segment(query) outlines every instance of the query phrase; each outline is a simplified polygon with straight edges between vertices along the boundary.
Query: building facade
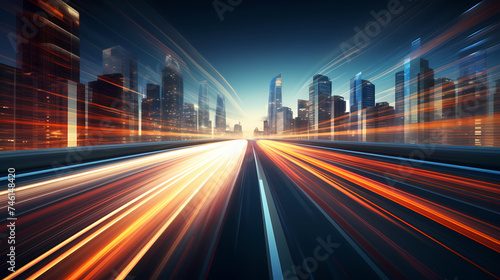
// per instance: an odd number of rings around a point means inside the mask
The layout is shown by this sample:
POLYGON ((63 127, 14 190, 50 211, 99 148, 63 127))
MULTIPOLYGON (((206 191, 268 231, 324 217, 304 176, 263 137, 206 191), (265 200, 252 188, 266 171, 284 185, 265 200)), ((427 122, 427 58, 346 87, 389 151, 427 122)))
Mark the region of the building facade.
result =
POLYGON ((269 127, 268 132, 270 134, 276 134, 277 126, 277 111, 281 108, 282 104, 282 75, 280 74, 273 78, 270 84, 269 96, 268 105, 268 123, 269 127))
POLYGON ((309 101, 308 105, 309 129, 309 135, 310 139, 329 139, 331 132, 330 128, 331 124, 331 103, 332 83, 327 76, 319 75, 315 75, 312 82, 309 87, 309 101))
POLYGON ((172 56, 168 55, 166 58, 165 66, 162 70, 162 89, 161 100, 162 128, 163 140, 166 141, 181 140, 181 130, 183 109, 184 97, 184 91, 183 76, 179 64, 172 56))

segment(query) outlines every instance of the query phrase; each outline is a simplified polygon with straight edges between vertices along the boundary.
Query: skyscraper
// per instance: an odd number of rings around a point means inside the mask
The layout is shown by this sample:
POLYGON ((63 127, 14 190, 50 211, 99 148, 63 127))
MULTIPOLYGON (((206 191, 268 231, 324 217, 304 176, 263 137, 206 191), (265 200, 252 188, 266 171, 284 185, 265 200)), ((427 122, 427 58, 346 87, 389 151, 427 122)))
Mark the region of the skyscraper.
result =
POLYGON ((370 134, 374 134, 370 137, 373 142, 391 143, 394 142, 394 137, 395 133, 393 129, 394 124, 394 120, 395 109, 386 102, 378 102, 373 109, 374 112, 372 120, 373 124, 373 132, 370 134))
POLYGON ((269 134, 276 134, 277 122, 277 111, 281 108, 282 104, 282 75, 280 74, 273 78, 270 84, 268 111, 269 134))
POLYGON ((242 127, 241 123, 237 123, 239 124, 235 124, 234 127, 233 132, 236 137, 242 137, 243 135, 242 127))
POLYGON ((298 105, 297 110, 298 114, 298 118, 302 120, 308 120, 308 103, 310 103, 306 100, 298 99, 298 105))
POLYGON ((452 79, 444 78, 435 79, 433 94, 433 125, 430 133, 433 135, 433 141, 437 144, 446 144, 451 145, 455 143, 456 139, 455 135, 456 125, 456 95, 455 84, 452 79))
POLYGON ((23 40, 19 47, 17 60, 21 71, 16 79, 17 83, 15 116, 16 149, 50 148, 75 146, 84 141, 85 135, 85 87, 80 83, 79 14, 76 10, 61 0, 45 1, 36 1, 22 0, 22 12, 18 17, 17 36, 23 40), (36 30, 27 30, 25 26, 37 26, 36 30))
POLYGON ((165 134, 163 138, 164 141, 180 140, 182 118, 184 97, 183 80, 182 72, 178 63, 172 56, 168 55, 166 59, 165 67, 162 70, 162 93, 161 97, 162 115, 162 129, 165 134))
POLYGON ((332 83, 327 76, 319 75, 315 75, 312 82, 309 87, 309 107, 308 111, 309 121, 309 134, 312 139, 330 139, 331 111, 331 103, 332 83))
POLYGON ((496 79, 496 89, 493 98, 493 118, 492 123, 494 127, 493 130, 493 146, 496 147, 500 147, 500 79, 496 79))
POLYGON ((342 126, 343 123, 341 121, 344 116, 346 113, 346 102, 342 96, 334 95, 332 98, 331 107, 332 105, 331 114, 331 120, 332 140, 340 140, 339 136, 345 133, 345 126, 342 126))
POLYGON ((434 71, 429 67, 429 63, 426 59, 419 58, 420 42, 419 38, 412 43, 412 49, 409 57, 405 60, 404 67, 404 118, 405 128, 404 126, 405 143, 429 143, 430 137, 428 127, 428 122, 432 121, 432 102, 431 104, 432 89, 434 85, 434 71))
POLYGON ((23 73, 32 73, 43 74, 45 77, 38 77, 39 80, 51 77, 56 77, 63 80, 69 80, 79 84, 80 80, 80 53, 79 26, 80 20, 78 12, 62 0, 38 1, 22 0, 22 13, 18 16, 17 36, 26 41, 19 45, 19 49, 17 61, 23 73), (30 29, 25 26, 36 26, 36 32, 30 29))
POLYGON ((161 108, 160 89, 159 85, 147 83, 146 88, 147 97, 142 100, 142 135, 143 141, 161 141, 161 108))
POLYGON ((375 85, 370 82, 370 81, 362 79, 362 74, 361 72, 351 79, 350 84, 350 98, 351 120, 351 141, 365 141, 366 133, 364 133, 366 130, 366 125, 370 125, 366 119, 366 109, 370 108, 375 106, 375 85))
POLYGON ((226 131, 226 116, 225 101, 224 97, 220 94, 218 94, 217 97, 216 118, 216 123, 215 128, 217 133, 222 134, 226 131))
POLYGON ((394 126, 395 124, 394 131, 394 143, 404 143, 404 114, 405 110, 404 79, 404 71, 400 71, 395 74, 395 111, 394 126))
POLYGON ((288 107, 282 107, 278 110, 277 117, 277 134, 288 134, 292 133, 293 119, 293 114, 292 110, 288 107))
POLYGON ((184 106, 182 130, 183 130, 183 139, 188 140, 192 140, 197 133, 197 114, 193 103, 185 103, 184 106))
POLYGON ((89 105, 88 119, 89 125, 89 140, 91 145, 114 144, 126 143, 130 142, 129 123, 129 107, 128 103, 130 101, 124 93, 126 90, 124 86, 125 82, 124 76, 120 73, 115 74, 99 75, 97 81, 89 82, 89 90, 92 94, 92 101, 89 105))
POLYGON ((488 89, 487 70, 486 51, 482 50, 480 44, 474 44, 465 48, 460 51, 460 63, 459 61, 460 70, 457 83, 458 85, 457 116, 460 126, 460 133, 459 138, 462 140, 457 144, 469 146, 483 146, 485 138, 485 127, 486 117, 488 110, 488 89))
POLYGON ((19 69, 4 64, 0 64, 0 120, 2 120, 0 123, 0 151, 9 151, 15 149, 15 137, 14 133, 15 121, 15 114, 16 78, 19 74, 19 69))
POLYGON ((103 50, 102 54, 103 60, 103 73, 104 75, 121 73, 124 78, 124 98, 128 99, 128 108, 130 116, 127 118, 129 121, 128 129, 130 134, 130 142, 138 142, 139 105, 138 79, 137 64, 137 60, 133 55, 121 46, 116 46, 103 50))
POLYGON ((199 83, 199 87, 198 108, 198 126, 201 133, 206 133, 206 131, 202 131, 207 129, 208 128, 209 116, 209 104, 208 87, 208 83, 207 81, 203 81, 199 83))

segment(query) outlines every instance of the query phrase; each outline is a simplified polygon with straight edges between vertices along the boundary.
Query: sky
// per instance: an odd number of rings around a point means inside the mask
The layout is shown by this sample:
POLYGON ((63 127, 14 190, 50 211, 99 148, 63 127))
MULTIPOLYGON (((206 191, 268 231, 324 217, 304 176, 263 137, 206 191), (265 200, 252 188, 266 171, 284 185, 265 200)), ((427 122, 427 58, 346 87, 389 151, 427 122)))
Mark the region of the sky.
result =
MULTIPOLYGON (((297 99, 308 99, 308 86, 315 74, 327 75, 332 81, 334 95, 341 95, 349 100, 349 80, 359 72, 376 85, 376 102, 394 102, 394 73, 403 69, 401 63, 408 54, 412 40, 421 38, 423 45, 454 31, 456 26, 471 16, 462 14, 481 1, 382 0, 338 1, 334 0, 284 1, 242 0, 165 0, 121 1, 71 0, 70 4, 80 12, 81 66, 81 79, 84 84, 102 74, 102 50, 119 44, 136 55, 139 63, 140 86, 145 87, 146 82, 160 83, 160 72, 166 54, 176 55, 181 60, 185 81, 185 102, 197 104, 198 82, 208 79, 210 86, 210 118, 214 124, 216 95, 218 91, 225 95, 228 123, 231 127, 241 121, 245 136, 251 137, 255 126, 262 130, 262 122, 266 117, 270 80, 280 72, 283 77, 283 105, 291 108, 297 115, 297 99), (379 29, 374 29, 365 48, 353 58, 345 59, 341 45, 345 43, 351 44, 353 37, 383 11, 390 11, 390 18, 380 22, 379 29), (217 12, 214 2, 221 9, 225 6, 229 10, 217 12)), ((458 51, 465 46, 464 38, 476 31, 489 26, 496 30, 499 22, 498 14, 467 28, 451 39, 435 47, 423 56, 430 61, 430 67, 436 70, 436 77, 458 78, 458 67, 454 63, 458 58, 458 51)), ((0 36, 7 38, 14 25, 13 8, 17 0, 6 0, 1 12, 0 36)), ((488 60, 491 76, 498 78, 498 38, 490 38, 488 60)), ((9 40, 0 40, 0 63, 13 64, 15 53, 9 40)), ((488 4, 496 1, 482 1, 488 4)))

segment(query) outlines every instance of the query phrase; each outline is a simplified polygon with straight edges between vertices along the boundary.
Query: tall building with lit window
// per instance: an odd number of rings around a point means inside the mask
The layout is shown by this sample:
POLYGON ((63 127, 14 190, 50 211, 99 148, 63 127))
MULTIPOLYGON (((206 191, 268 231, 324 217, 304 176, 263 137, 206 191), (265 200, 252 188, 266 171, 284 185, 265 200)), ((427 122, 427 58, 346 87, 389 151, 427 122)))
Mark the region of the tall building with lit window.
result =
POLYGON ((343 122, 345 117, 346 111, 346 102, 343 96, 333 95, 331 105, 332 106, 331 113, 331 127, 332 135, 331 140, 340 140, 340 135, 344 134, 346 133, 345 126, 343 122))
POLYGON ((472 146, 485 146, 485 127, 487 119, 488 107, 488 98, 487 59, 487 55, 480 44, 472 44, 464 48, 459 53, 460 57, 459 64, 459 70, 457 97, 457 116, 460 126, 459 145, 472 146))
POLYGON ((405 143, 409 143, 413 144, 420 143, 427 143, 431 140, 428 126, 432 116, 432 104, 431 99, 434 82, 434 73, 433 69, 429 68, 429 61, 419 57, 420 53, 420 38, 412 42, 411 52, 404 63, 404 133, 405 143))
POLYGON ((331 121, 331 103, 332 83, 327 76, 321 75, 315 75, 312 82, 309 87, 309 106, 308 110, 309 124, 309 131, 310 139, 329 139, 331 131, 330 129, 331 121))
POLYGON ((404 143, 404 113, 405 106, 404 83, 404 71, 400 71, 395 74, 395 103, 394 134, 394 143, 404 143))
POLYGON ((166 141, 180 140, 181 127, 183 111, 184 97, 184 89, 183 76, 179 64, 172 56, 168 55, 165 62, 165 66, 162 70, 162 86, 161 103, 163 140, 166 141))
POLYGON ((493 129, 493 146, 496 147, 500 147, 500 79, 496 79, 496 87, 493 98, 493 117, 492 121, 493 129))
POLYGON ((188 140, 193 140, 198 131, 197 127, 198 117, 194 104, 190 103, 185 103, 184 105, 182 130, 183 132, 183 139, 188 140))
POLYGON ((142 141, 153 142, 161 141, 161 106, 160 89, 160 85, 147 83, 146 88, 146 98, 142 99, 142 141))
POLYGON ((394 124, 395 108, 390 106, 388 102, 377 102, 373 108, 373 115, 372 119, 373 123, 373 130, 370 137, 373 142, 389 143, 393 143, 394 141, 395 132, 393 128, 394 124))
POLYGON ((83 144, 85 140, 85 87, 80 83, 80 64, 79 13, 69 5, 62 0, 44 1, 38 1, 22 0, 22 12, 18 15, 17 24, 17 36, 24 41, 18 45, 17 59, 20 72, 16 79, 16 100, 15 141, 16 149, 29 149, 67 147, 75 146, 83 144), (28 28, 26 26, 36 26, 36 30, 28 28))
POLYGON ((362 74, 361 72, 351 79, 350 84, 350 99, 351 121, 350 135, 351 141, 366 141, 366 133, 367 125, 370 126, 369 120, 367 118, 366 109, 370 108, 375 106, 375 85, 370 82, 370 81, 362 79, 362 74))
POLYGON ((209 100, 208 87, 208 83, 207 81, 203 81, 199 83, 199 87, 198 108, 198 119, 199 117, 198 124, 199 128, 206 128, 208 127, 209 117, 209 100))
POLYGON ((456 143, 457 138, 456 131, 457 127, 456 118, 456 94, 455 83, 450 78, 436 78, 434 84, 433 95, 433 126, 432 124, 431 132, 433 143, 438 144, 452 145, 456 143))
POLYGON ((282 104, 282 75, 280 74, 273 78, 270 84, 269 96, 268 107, 268 116, 269 134, 276 134, 277 124, 277 111, 281 108, 282 104))
POLYGON ((293 113, 291 109, 291 108, 282 106, 278 111, 277 116, 277 134, 291 134, 293 131, 293 113))
POLYGON ((218 93, 217 98, 216 114, 215 123, 216 121, 215 127, 216 133, 221 134, 223 134, 226 130, 226 115, 225 100, 223 95, 219 94, 218 93))
POLYGON ((129 123, 128 128, 130 135, 130 142, 138 142, 139 108, 138 76, 137 65, 137 60, 133 55, 121 46, 116 46, 103 50, 102 54, 103 60, 103 74, 105 75, 121 73, 124 78, 124 98, 128 99, 128 105, 129 115, 127 119, 129 123))
POLYGON ((297 108, 298 115, 294 120, 293 125, 293 129, 294 133, 298 139, 307 139, 308 129, 308 125, 309 121, 308 116, 308 103, 310 103, 306 100, 299 99, 298 101, 297 108))
POLYGON ((298 99, 298 104, 297 108, 298 116, 296 116, 302 120, 307 120, 308 118, 308 103, 310 103, 306 100, 298 99))
POLYGON ((91 145, 115 144, 130 143, 129 124, 129 100, 125 94, 125 77, 120 73, 115 74, 99 75, 97 81, 89 82, 89 92, 92 92, 92 102, 88 105, 89 141, 91 145))
POLYGON ((0 123, 0 151, 8 151, 15 150, 15 137, 14 133, 15 123, 15 114, 16 78, 19 74, 19 69, 4 64, 0 64, 0 120, 2 120, 0 123))

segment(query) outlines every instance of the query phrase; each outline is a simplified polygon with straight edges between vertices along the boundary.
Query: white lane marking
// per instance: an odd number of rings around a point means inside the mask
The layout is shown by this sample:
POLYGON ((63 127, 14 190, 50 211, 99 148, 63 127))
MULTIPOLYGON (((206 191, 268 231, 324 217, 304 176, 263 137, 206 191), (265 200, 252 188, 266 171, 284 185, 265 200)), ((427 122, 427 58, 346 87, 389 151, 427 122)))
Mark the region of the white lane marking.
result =
POLYGON ((261 200, 263 215, 264 213, 264 227, 265 225, 269 254, 270 256, 271 268, 273 279, 278 279, 282 280, 283 278, 282 270, 277 247, 274 231, 272 225, 271 217, 263 182, 262 177, 260 174, 258 162, 257 157, 254 150, 253 150, 259 184, 259 188, 261 200))

